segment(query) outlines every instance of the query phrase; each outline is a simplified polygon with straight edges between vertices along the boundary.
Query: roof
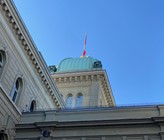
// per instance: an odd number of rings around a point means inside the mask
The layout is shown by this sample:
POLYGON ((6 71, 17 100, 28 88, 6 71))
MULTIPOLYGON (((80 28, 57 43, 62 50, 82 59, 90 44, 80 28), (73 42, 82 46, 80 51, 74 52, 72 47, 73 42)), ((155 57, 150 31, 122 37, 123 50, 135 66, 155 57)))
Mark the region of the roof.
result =
POLYGON ((76 71, 91 70, 96 69, 100 68, 98 69, 102 68, 102 66, 101 61, 98 60, 91 57, 86 57, 82 58, 66 58, 61 61, 57 69, 57 72, 68 72, 76 71))

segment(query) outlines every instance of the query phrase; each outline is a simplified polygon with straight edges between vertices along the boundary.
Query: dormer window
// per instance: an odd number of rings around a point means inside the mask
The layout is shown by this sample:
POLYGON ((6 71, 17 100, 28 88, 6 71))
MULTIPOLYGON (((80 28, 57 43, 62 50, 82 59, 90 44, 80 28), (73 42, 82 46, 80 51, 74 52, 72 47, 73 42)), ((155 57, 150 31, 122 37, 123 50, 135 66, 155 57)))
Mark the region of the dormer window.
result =
POLYGON ((94 64, 94 68, 102 68, 102 64, 101 61, 95 61, 94 64))

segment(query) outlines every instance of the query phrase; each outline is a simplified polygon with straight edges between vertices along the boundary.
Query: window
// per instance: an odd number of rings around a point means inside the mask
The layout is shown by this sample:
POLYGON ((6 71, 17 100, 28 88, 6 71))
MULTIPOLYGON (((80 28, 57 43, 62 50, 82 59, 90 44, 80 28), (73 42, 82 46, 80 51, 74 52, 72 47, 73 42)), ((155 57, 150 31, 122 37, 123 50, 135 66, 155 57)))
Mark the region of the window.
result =
POLYGON ((6 134, 4 133, 0 133, 0 140, 7 140, 8 139, 6 134))
POLYGON ((20 94, 20 93, 22 89, 22 79, 20 78, 18 78, 14 84, 12 91, 12 101, 15 102, 17 98, 18 94, 20 94))
POLYGON ((0 50, 0 68, 1 70, 4 66, 6 61, 6 56, 4 51, 0 50))
POLYGON ((2 52, 0 52, 0 69, 3 65, 3 59, 2 52))
POLYGON ((30 112, 32 112, 36 110, 36 101, 34 99, 31 103, 30 108, 30 112))
POLYGON ((66 103, 66 107, 68 108, 72 108, 73 97, 72 94, 70 94, 67 96, 66 103))
POLYGON ((77 108, 82 107, 83 97, 84 96, 80 93, 79 93, 76 98, 76 106, 77 108))

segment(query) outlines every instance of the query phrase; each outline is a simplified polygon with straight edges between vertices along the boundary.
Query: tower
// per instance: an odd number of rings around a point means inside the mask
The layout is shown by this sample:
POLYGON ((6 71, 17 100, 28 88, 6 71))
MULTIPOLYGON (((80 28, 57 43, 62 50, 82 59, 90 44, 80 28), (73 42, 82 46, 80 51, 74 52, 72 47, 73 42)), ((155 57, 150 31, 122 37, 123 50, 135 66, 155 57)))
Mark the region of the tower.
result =
POLYGON ((66 58, 61 61, 57 68, 54 66, 50 66, 51 74, 57 85, 65 102, 66 102, 67 108, 91 107, 104 106, 115 106, 115 103, 111 88, 106 71, 102 68, 102 62, 97 59, 95 59, 91 57, 85 57, 81 58, 66 58))

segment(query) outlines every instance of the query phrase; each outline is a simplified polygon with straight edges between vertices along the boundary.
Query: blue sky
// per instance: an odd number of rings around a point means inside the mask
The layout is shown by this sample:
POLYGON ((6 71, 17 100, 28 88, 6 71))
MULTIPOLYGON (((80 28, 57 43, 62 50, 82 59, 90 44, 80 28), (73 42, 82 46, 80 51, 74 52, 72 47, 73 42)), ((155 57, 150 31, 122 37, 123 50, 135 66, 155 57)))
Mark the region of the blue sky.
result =
POLYGON ((30 33, 37 47, 42 53, 48 65, 57 65, 63 59, 67 57, 80 57, 83 51, 84 39, 86 32, 88 36, 87 43, 87 55, 98 59, 102 61, 103 68, 107 70, 108 75, 115 99, 118 105, 154 104, 159 103, 164 103, 164 23, 164 0, 49 0, 45 1, 39 0, 14 0, 16 6, 30 33))

